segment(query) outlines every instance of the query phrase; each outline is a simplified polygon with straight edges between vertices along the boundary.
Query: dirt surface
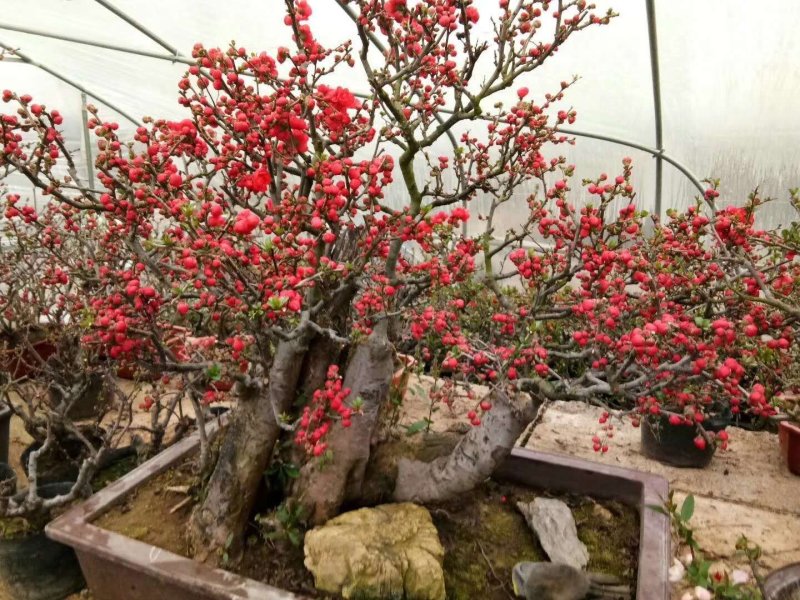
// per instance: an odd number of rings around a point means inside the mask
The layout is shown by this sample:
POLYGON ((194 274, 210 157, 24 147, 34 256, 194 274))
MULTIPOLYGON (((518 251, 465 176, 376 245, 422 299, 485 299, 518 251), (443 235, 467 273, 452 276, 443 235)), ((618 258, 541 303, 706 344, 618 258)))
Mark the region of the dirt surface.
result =
MULTIPOLYGON (((445 550, 444 568, 448 600, 507 600, 512 597, 511 572, 516 562, 549 560, 515 506, 518 501, 529 502, 538 496, 555 497, 550 494, 511 484, 489 482, 469 495, 448 503, 429 507, 445 550)), ((635 510, 614 502, 597 503, 587 497, 555 496, 565 501, 571 507, 578 529, 578 536, 590 552, 589 570, 619 577, 623 583, 635 587, 639 536, 638 516, 635 510)))
MULTIPOLYGON (((517 486, 490 482, 473 493, 452 502, 429 507, 445 550, 445 578, 448 600, 508 600, 511 588, 511 571, 515 563, 525 560, 546 560, 544 553, 515 507, 516 500, 530 501, 538 495, 548 495, 517 486)), ((99 518, 96 525, 185 556, 191 556, 192 552, 185 538, 186 522, 191 510, 191 503, 174 510, 186 496, 169 490, 193 484, 193 477, 187 465, 159 476, 141 488, 123 504, 99 518)), ((613 502, 598 504, 588 498, 562 497, 573 509, 580 538, 591 551, 589 569, 618 576, 631 586, 635 582, 639 527, 635 510, 613 502)), ((315 593, 312 575, 304 568, 302 547, 267 541, 254 530, 248 539, 246 554, 241 564, 225 567, 245 576, 313 598, 332 598, 315 593)))

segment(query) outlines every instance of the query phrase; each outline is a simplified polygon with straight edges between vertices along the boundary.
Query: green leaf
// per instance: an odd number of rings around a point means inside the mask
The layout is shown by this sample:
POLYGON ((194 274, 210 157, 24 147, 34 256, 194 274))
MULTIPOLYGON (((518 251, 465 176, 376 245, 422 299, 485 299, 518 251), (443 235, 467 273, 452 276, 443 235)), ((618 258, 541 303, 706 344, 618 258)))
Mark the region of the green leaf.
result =
POLYGON ((288 538, 291 543, 296 547, 300 546, 302 539, 300 535, 296 530, 292 529, 288 529, 286 532, 288 538))
POLYGON ((693 495, 689 494, 685 499, 683 503, 681 508, 680 515, 681 520, 685 521, 689 521, 692 517, 694 513, 695 505, 695 500, 693 495))
POLYGON ((422 431, 429 427, 431 421, 428 419, 423 419, 405 427, 407 436, 413 435, 422 431))
POLYGON ((267 303, 270 308, 274 310, 280 310, 288 303, 288 299, 284 297, 276 296, 271 296, 267 303))
POLYGON ((296 465, 292 464, 286 464, 284 470, 286 476, 292 479, 296 479, 300 474, 300 469, 296 465))
POLYGON ((206 375, 213 381, 217 381, 221 379, 222 371, 220 365, 214 364, 206 370, 206 375))

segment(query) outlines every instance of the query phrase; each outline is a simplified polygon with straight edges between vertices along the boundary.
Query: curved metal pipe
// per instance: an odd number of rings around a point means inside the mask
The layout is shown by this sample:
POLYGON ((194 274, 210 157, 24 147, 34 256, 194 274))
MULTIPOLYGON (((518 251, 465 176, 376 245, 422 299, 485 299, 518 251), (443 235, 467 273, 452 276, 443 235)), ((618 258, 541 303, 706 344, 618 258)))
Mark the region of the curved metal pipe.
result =
POLYGON ((143 125, 139 121, 109 101, 94 93, 80 84, 46 66, 34 60, 22 52, 0 41, 0 46, 18 57, 24 62, 40 69, 100 102, 113 110, 137 126, 143 125))

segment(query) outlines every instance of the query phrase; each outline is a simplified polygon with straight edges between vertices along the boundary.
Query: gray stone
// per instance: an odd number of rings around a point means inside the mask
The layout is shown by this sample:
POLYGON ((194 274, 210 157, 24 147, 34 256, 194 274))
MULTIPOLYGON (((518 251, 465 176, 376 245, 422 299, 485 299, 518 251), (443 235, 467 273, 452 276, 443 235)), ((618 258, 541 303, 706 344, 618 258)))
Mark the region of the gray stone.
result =
POLYGON ((361 509, 343 514, 308 532, 304 542, 305 565, 314 575, 316 588, 323 592, 340 595, 346 599, 373 598, 419 600, 445 600, 444 576, 442 566, 444 551, 429 512, 425 509, 410 502, 361 509))
POLYGON ((528 600, 583 600, 587 595, 590 588, 590 582, 588 576, 581 571, 567 565, 543 562, 523 562, 515 565, 512 574, 515 594, 528 600))
POLYGON ((577 528, 571 510, 564 502, 556 499, 536 498, 532 503, 517 502, 517 506, 525 518, 528 524, 535 532, 543 548, 552 562, 556 563, 565 564, 580 570, 584 569, 588 563, 589 555, 587 548, 579 539, 577 535, 577 528))

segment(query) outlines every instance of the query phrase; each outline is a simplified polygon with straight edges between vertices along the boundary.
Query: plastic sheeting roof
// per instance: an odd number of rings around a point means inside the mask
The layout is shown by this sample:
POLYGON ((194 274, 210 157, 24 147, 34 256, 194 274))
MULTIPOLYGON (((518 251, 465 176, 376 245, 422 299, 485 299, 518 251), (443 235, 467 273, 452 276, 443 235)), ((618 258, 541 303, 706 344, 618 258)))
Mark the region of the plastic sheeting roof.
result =
MULTIPOLYGON (((665 150, 701 177, 721 177, 724 200, 739 203, 757 184, 764 193, 780 198, 766 218, 771 226, 786 222, 792 215, 785 202, 787 188, 800 185, 800 15, 796 0, 774 0, 762 8, 743 0, 656 0, 665 150)), ((0 0, 0 43, 15 48, 54 71, 77 82, 130 115, 179 118, 184 111, 177 103, 177 83, 186 65, 12 31, 5 27, 25 28, 161 54, 169 52, 95 0, 0 0)), ((596 0, 600 8, 611 6, 622 15, 609 26, 578 33, 545 66, 520 83, 541 95, 575 73, 583 79, 568 91, 566 102, 578 110, 577 129, 619 137, 655 148, 655 127, 645 0, 596 0)), ((283 0, 104 0, 137 21, 186 56, 196 41, 208 46, 227 46, 232 40, 251 51, 272 51, 289 44, 283 0)), ((65 114, 64 129, 70 147, 83 149, 80 92, 38 68, 25 63, 1 61, 0 86, 29 94, 65 114)), ((616 172, 623 156, 633 156, 640 200, 645 206, 654 196, 654 158, 643 152, 593 139, 579 138, 575 147, 558 149, 579 166, 578 175, 589 177, 603 171, 616 172)), ((322 43, 332 44, 355 37, 352 24, 333 0, 312 0, 311 26, 322 43)), ((686 177, 669 165, 664 166, 663 207, 684 207, 698 193, 686 177)), ((367 89, 357 70, 337 72, 338 83, 357 91, 367 89)), ((88 98, 107 115, 117 117, 123 130, 135 127, 96 98, 88 98)), ((496 0, 476 0, 475 5, 486 15, 496 6, 496 0)), ((488 31, 488 19, 478 23, 488 31)))

